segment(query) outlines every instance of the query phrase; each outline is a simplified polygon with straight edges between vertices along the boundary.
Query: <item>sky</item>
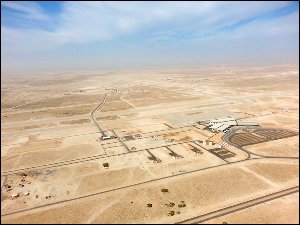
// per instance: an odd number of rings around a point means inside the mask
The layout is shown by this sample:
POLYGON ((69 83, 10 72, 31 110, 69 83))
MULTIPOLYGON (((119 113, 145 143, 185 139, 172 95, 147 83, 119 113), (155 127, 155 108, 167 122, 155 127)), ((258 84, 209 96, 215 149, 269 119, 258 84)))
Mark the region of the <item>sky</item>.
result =
POLYGON ((299 3, 286 1, 265 2, 261 1, 253 2, 190 2, 186 1, 182 2, 104 2, 69 2, 37 1, 27 2, 1 1, 1 74, 32 72, 100 70, 149 68, 230 64, 275 64, 296 63, 299 59, 299 3))

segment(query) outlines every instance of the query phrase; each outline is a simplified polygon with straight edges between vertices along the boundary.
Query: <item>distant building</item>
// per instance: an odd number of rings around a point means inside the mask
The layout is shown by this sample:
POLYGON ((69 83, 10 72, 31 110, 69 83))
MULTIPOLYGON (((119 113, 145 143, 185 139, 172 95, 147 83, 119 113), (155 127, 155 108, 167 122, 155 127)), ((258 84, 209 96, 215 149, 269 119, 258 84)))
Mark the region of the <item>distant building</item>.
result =
POLYGON ((209 121, 208 124, 209 125, 212 132, 227 132, 230 127, 235 126, 259 126, 259 124, 255 122, 243 121, 239 121, 234 118, 230 117, 227 118, 215 119, 209 121))
POLYGON ((223 118, 210 120, 208 124, 210 125, 222 123, 231 121, 235 121, 235 118, 229 117, 227 118, 223 118))

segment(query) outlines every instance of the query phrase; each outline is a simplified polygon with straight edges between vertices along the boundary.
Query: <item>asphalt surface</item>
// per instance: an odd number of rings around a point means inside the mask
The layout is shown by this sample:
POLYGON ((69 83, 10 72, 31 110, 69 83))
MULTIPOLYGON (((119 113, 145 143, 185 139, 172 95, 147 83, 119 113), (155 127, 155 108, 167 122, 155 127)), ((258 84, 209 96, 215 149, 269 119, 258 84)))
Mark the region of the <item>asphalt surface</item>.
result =
POLYGON ((91 118, 99 130, 102 135, 104 135, 104 131, 102 130, 97 122, 96 118, 94 116, 94 112, 97 110, 106 102, 107 94, 105 94, 102 100, 98 106, 91 112, 91 118))

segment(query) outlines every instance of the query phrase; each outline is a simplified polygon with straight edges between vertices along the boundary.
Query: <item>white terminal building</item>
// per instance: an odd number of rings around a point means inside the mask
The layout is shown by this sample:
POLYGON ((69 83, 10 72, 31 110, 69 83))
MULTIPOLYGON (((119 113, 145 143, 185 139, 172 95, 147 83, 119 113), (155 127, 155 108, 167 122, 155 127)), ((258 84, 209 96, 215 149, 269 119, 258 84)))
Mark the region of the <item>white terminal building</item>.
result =
POLYGON ((227 132, 228 129, 233 126, 259 126, 259 124, 255 122, 244 121, 240 121, 234 118, 230 117, 228 118, 223 118, 210 120, 208 124, 209 124, 209 128, 213 131, 211 132, 227 132))

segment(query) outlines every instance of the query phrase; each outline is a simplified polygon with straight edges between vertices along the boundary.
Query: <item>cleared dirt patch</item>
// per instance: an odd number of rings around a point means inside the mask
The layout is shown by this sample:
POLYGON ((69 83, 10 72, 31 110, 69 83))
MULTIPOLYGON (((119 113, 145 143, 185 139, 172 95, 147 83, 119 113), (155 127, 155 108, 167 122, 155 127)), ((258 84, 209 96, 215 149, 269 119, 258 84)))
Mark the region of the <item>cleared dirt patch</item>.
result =
POLYGON ((2 171, 7 171, 12 169, 12 165, 14 165, 14 169, 19 169, 42 165, 49 164, 71 160, 81 158, 92 156, 98 154, 104 154, 104 151, 98 146, 94 144, 78 144, 76 145, 70 146, 63 148, 62 147, 56 148, 52 148, 44 149, 40 151, 36 151, 24 152, 20 159, 13 159, 9 161, 7 160, 1 162, 1 167, 2 171))
POLYGON ((89 119, 81 119, 79 120, 65 121, 60 122, 60 124, 82 124, 91 122, 91 120, 89 119))
POLYGON ((78 106, 62 108, 52 109, 37 111, 28 112, 11 114, 6 117, 5 118, 2 114, 1 117, 1 122, 5 123, 10 122, 15 122, 28 120, 39 119, 44 119, 51 118, 55 117, 56 118, 72 116, 79 115, 89 114, 93 109, 97 107, 97 104, 94 105, 90 105, 78 106))
POLYGON ((299 157, 299 136, 292 136, 294 137, 285 138, 268 142, 256 144, 254 145, 245 146, 244 148, 254 153, 263 155, 272 156, 293 157, 299 157))
POLYGON ((55 123, 49 123, 45 124, 37 125, 32 125, 24 126, 16 127, 2 128, 2 131, 8 131, 6 132, 12 131, 23 130, 27 130, 41 128, 52 127, 58 125, 55 123))
POLYGON ((101 109, 101 111, 105 112, 108 111, 113 111, 124 110, 132 108, 132 106, 127 103, 123 101, 112 101, 110 102, 106 102, 101 109))
POLYGON ((180 101, 184 101, 188 100, 197 99, 197 97, 188 97, 180 96, 176 97, 172 96, 172 97, 153 98, 150 98, 142 100, 136 100, 132 101, 133 104, 138 107, 149 106, 164 103, 171 103, 180 101))
POLYGON ((249 168, 253 171, 259 174, 264 176, 269 179, 273 182, 278 183, 283 183, 291 180, 296 179, 299 177, 299 164, 278 163, 273 163, 275 164, 269 163, 257 163, 247 166, 249 168))
POLYGON ((204 112, 191 112, 193 113, 188 113, 185 115, 193 115, 198 114, 202 114, 204 112))
POLYGON ((103 120, 101 121, 106 120, 113 120, 121 118, 117 115, 113 115, 111 116, 107 116, 97 117, 96 119, 100 121, 103 120))
POLYGON ((39 125, 34 125, 24 126, 23 129, 32 129, 46 127, 51 127, 56 125, 56 123, 51 123, 47 124, 39 125))
POLYGON ((163 135, 164 138, 173 139, 174 141, 181 142, 188 141, 192 140, 192 138, 186 134, 181 132, 172 132, 174 133, 170 133, 163 135))
POLYGON ((57 139, 53 140, 49 140, 34 142, 27 143, 16 147, 11 147, 9 150, 8 154, 22 153, 31 151, 35 151, 43 149, 53 148, 57 148, 57 147, 61 146, 61 140, 57 139))
POLYGON ((76 94, 75 96, 74 94, 70 96, 65 96, 54 98, 45 99, 37 102, 35 102, 18 107, 20 109, 34 109, 52 107, 59 107, 64 106, 75 105, 91 103, 96 103, 100 101, 103 96, 104 95, 80 95, 76 94))

